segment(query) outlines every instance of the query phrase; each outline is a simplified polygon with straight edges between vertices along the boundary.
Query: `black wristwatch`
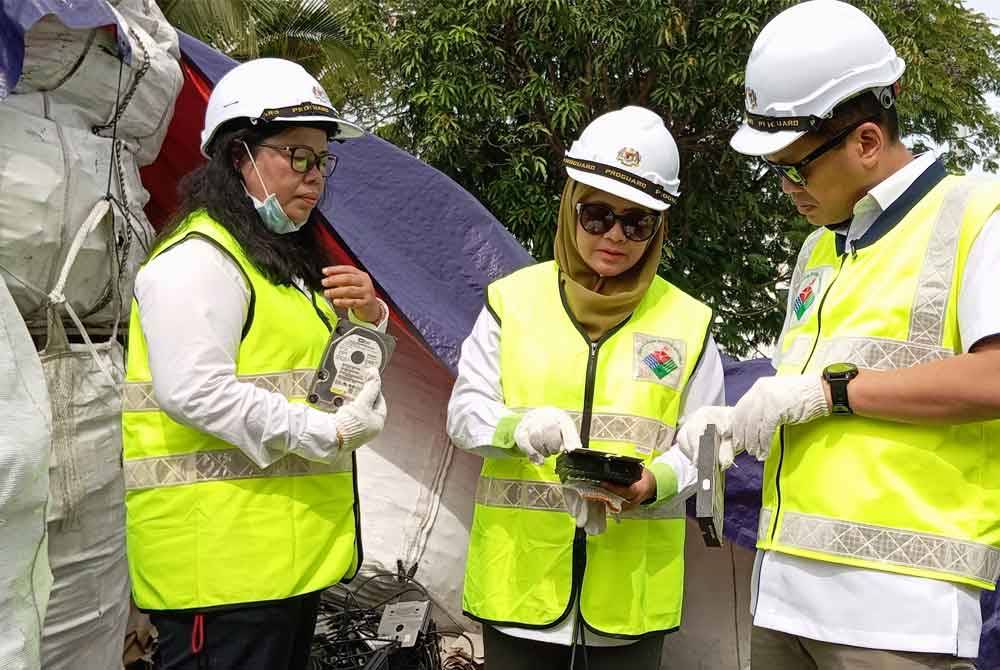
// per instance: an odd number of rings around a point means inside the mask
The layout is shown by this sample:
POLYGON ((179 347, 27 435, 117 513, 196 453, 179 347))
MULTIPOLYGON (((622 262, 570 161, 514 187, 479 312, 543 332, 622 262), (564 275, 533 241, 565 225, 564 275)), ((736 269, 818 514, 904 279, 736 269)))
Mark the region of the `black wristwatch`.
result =
POLYGON ((831 398, 831 413, 837 415, 852 415, 853 411, 850 405, 848 395, 848 383, 858 375, 859 371, 856 365, 848 363, 834 363, 825 368, 822 375, 830 388, 831 398))

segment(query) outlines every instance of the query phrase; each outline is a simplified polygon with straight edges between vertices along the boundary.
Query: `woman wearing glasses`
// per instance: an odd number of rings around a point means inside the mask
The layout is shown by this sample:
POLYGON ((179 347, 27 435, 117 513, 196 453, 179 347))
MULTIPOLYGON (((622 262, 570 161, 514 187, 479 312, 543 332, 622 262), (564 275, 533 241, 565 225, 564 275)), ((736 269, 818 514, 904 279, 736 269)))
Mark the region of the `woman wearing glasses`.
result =
POLYGON ((683 580, 684 500, 695 480, 694 466, 672 443, 683 416, 702 406, 724 402, 721 360, 709 333, 711 310, 657 276, 669 207, 676 202, 679 190, 677 146, 659 117, 647 109, 630 107, 598 117, 583 132, 564 158, 568 176, 560 204, 554 261, 525 268, 488 286, 486 304, 463 348, 448 414, 448 431, 454 443, 485 458, 479 482, 465 578, 464 609, 484 624, 487 662, 491 670, 545 667, 658 668, 664 635, 680 625, 683 580), (554 469, 558 454, 581 447, 641 458, 645 466, 641 479, 630 487, 561 485, 554 469))
POLYGON ((201 147, 208 161, 183 181, 183 201, 173 223, 164 229, 136 281, 130 330, 123 428, 128 517, 128 548, 134 600, 148 613, 160 634, 156 665, 160 670, 262 668, 298 670, 306 668, 321 590, 353 575, 360 561, 353 451, 381 432, 386 410, 377 376, 368 380, 356 398, 332 415, 302 403, 310 373, 317 367, 337 317, 334 307, 347 309, 351 319, 384 331, 387 313, 365 272, 345 266, 325 267, 313 237, 313 213, 337 161, 327 143, 360 137, 363 131, 339 118, 317 81, 293 62, 263 58, 236 67, 217 84, 208 103, 201 147))

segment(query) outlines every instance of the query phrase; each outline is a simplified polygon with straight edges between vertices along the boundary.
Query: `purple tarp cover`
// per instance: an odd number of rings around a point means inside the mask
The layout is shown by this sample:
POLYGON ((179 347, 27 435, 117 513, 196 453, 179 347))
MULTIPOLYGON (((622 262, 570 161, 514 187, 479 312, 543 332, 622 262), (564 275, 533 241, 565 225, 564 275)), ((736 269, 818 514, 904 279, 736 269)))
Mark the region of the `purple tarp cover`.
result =
MULTIPOLYGON (((366 268, 395 305, 404 314, 443 363, 454 371, 461 343, 483 305, 483 288, 492 280, 531 263, 532 259, 478 201, 441 173, 373 135, 336 146, 339 167, 320 209, 338 236, 366 268)), ((66 26, 84 29, 117 24, 117 19, 104 0, 65 2, 58 0, 0 0, 0 101, 19 79, 24 55, 23 36, 44 14, 56 14, 66 26)), ((726 537, 750 549, 755 543, 762 473, 761 464, 743 454, 727 473, 726 537)), ((758 378, 775 373, 766 358, 740 362, 726 356, 724 360, 727 400, 732 406, 758 378)), ((980 670, 1000 669, 1000 604, 994 592, 983 595, 984 627, 979 662, 980 670)), ((199 41, 181 34, 182 53, 210 79, 217 82, 236 62, 199 41)), ((119 29, 119 40, 127 59, 128 55, 119 29)))

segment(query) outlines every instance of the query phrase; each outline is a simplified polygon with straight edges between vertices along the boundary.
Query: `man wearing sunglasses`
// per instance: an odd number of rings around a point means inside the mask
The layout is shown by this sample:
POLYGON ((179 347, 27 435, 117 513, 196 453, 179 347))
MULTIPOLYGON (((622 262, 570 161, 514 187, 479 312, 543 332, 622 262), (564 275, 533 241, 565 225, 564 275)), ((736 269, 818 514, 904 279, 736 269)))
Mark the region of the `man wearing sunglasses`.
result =
POLYGON ((949 175, 931 153, 914 157, 899 139, 895 102, 904 65, 877 26, 856 7, 834 0, 812 0, 783 11, 764 28, 751 51, 746 71, 746 118, 730 143, 737 151, 764 159, 797 209, 817 230, 805 241, 792 275, 786 320, 773 357, 778 376, 760 380, 725 417, 724 428, 736 451, 745 450, 765 462, 757 558, 753 575, 754 617, 751 650, 753 668, 769 670, 972 668, 982 626, 978 594, 994 587, 1000 572, 1000 312, 993 293, 1000 284, 1000 193, 999 183, 949 175))

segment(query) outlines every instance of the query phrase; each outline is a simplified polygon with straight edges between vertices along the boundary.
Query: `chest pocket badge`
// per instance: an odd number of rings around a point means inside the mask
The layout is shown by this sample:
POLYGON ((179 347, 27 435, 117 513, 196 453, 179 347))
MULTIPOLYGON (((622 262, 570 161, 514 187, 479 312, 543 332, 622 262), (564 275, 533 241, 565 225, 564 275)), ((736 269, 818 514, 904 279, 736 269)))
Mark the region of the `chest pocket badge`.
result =
POLYGON ((816 308, 822 296, 827 275, 833 269, 828 266, 823 266, 806 271, 801 278, 791 297, 790 308, 790 327, 795 327, 807 321, 810 315, 816 308))
POLYGON ((670 338, 658 337, 641 333, 634 333, 633 376, 634 380, 658 384, 675 390, 679 388, 683 375, 686 362, 686 346, 683 341, 670 338))

